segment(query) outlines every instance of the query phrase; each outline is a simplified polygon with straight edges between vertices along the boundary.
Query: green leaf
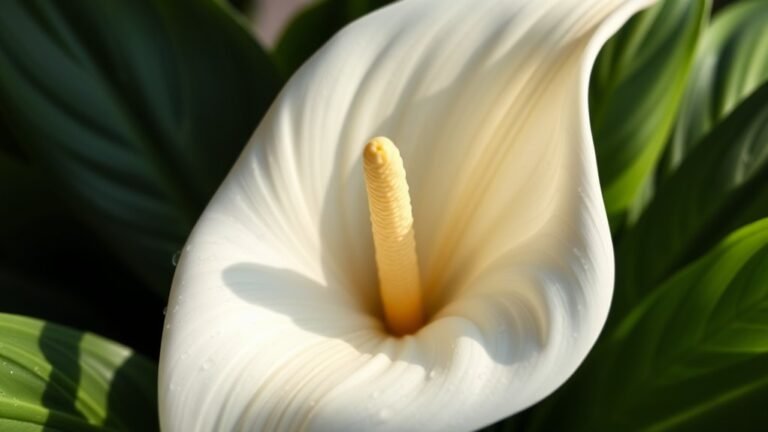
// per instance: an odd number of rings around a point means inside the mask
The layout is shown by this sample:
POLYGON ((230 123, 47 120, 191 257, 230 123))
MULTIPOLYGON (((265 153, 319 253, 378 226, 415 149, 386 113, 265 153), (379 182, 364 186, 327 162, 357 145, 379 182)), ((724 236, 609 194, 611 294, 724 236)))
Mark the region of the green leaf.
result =
POLYGON ((353 20, 391 2, 393 0, 322 0, 311 5, 295 17, 287 26, 275 47, 273 55, 283 77, 289 77, 315 52, 339 30, 353 20))
POLYGON ((7 122, 0 109, 0 157, 12 157, 15 159, 22 159, 24 155, 20 148, 20 147, 10 131, 10 127, 7 122))
POLYGON ((715 17, 712 24, 704 33, 691 77, 665 160, 665 174, 669 174, 679 166, 685 156, 705 137, 707 133, 729 114, 760 85, 768 81, 768 3, 763 0, 754 0, 733 4, 715 17))
POLYGON ((696 147, 674 174, 660 184, 658 192, 634 227, 625 234, 617 248, 617 290, 614 310, 620 313, 632 305, 655 285, 689 262, 700 256, 732 230, 755 220, 768 216, 768 84, 765 84, 741 104, 696 147))
MULTIPOLYGON (((44 279, 50 276, 62 277, 60 270, 69 266, 72 257, 91 256, 85 252, 92 237, 74 222, 63 205, 41 179, 40 172, 28 163, 0 153, 0 209, 0 284, 3 294, 0 298, 0 311, 28 314, 52 313, 54 318, 60 319, 68 311, 79 316, 93 316, 95 311, 90 307, 90 298, 81 298, 80 293, 56 289, 44 279), (65 252, 70 259, 62 260, 61 252, 65 252), (60 265, 61 261, 67 261, 64 266, 60 265)), ((90 272, 76 271, 80 274, 96 273, 96 269, 90 272)))
POLYGON ((762 430, 768 418, 764 405, 768 392, 768 249, 768 219, 762 219, 734 233, 701 259, 676 274, 624 318, 622 324, 602 342, 598 351, 593 353, 586 368, 582 368, 565 395, 548 411, 558 415, 540 416, 541 430, 634 430, 673 431, 728 430, 751 431, 762 430))
POLYGON ((233 7, 239 11, 244 13, 249 11, 254 8, 255 0, 219 0, 222 1, 228 1, 233 7))
POLYGON ((161 294, 167 292, 172 272, 171 257, 179 250, 198 215, 231 166, 277 90, 279 82, 269 60, 248 33, 219 3, 203 0, 140 0, 123 2, 19 0, 0 1, 0 103, 14 132, 33 160, 50 176, 77 214, 93 226, 117 254, 161 294))
POLYGON ((156 389, 157 366, 124 347, 101 337, 46 322, 20 316, 0 314, 0 416, 0 430, 23 431, 59 431, 66 432, 89 431, 158 431, 156 389))
POLYGON ((603 48, 594 67, 590 87, 590 110, 598 163, 606 207, 615 229, 620 224, 624 214, 639 200, 668 139, 685 86, 701 29, 706 22, 711 2, 703 0, 666 0, 632 18, 603 48))
POLYGON ((146 338, 147 334, 156 334, 162 326, 162 311, 164 301, 142 287, 142 283, 133 274, 110 255, 104 253, 104 244, 85 226, 74 218, 36 167, 28 162, 7 156, 0 151, 0 261, 0 311, 41 317, 81 328, 87 328, 128 343, 148 354, 155 354, 158 349, 156 338, 146 338), (145 311, 143 318, 127 326, 136 310, 145 311), (115 293, 131 293, 123 296, 115 293))

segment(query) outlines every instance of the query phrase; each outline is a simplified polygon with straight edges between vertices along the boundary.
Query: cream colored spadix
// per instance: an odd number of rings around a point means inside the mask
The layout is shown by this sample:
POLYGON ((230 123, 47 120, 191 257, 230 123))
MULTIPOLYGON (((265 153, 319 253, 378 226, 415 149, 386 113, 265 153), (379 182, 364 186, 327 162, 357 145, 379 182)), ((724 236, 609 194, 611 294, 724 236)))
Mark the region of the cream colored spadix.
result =
POLYGON ((613 285, 612 247, 598 181, 587 108, 587 86, 591 65, 600 46, 633 13, 651 2, 647 0, 403 0, 361 19, 342 30, 290 79, 196 225, 177 267, 168 308, 160 364, 160 410, 163 431, 471 431, 513 414, 548 396, 572 374, 593 345, 607 316, 613 285), (397 145, 407 172, 423 309, 428 320, 415 334, 393 337, 385 326, 361 148, 372 136, 387 136, 397 145))
POLYGON ((368 143, 363 152, 363 162, 373 234, 382 303, 388 327, 395 336, 413 333, 424 325, 424 312, 421 298, 420 279, 413 227, 412 210, 403 162, 398 150, 390 140, 384 137, 376 137, 368 143))

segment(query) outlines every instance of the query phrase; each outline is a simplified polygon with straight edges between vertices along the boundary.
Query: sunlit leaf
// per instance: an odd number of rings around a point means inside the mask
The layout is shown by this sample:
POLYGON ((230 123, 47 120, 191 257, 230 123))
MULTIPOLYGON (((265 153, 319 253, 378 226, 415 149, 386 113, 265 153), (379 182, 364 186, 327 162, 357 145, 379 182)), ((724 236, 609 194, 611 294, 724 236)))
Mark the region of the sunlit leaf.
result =
POLYGON ((593 71, 590 87, 590 107, 592 126, 605 202, 614 229, 621 224, 622 215, 637 201, 662 152, 671 130, 684 89, 701 29, 709 12, 709 0, 667 0, 636 16, 603 47, 593 71))
POLYGON ((729 232, 749 222, 768 216, 768 83, 755 92, 709 133, 684 161, 677 171, 665 181, 661 182, 657 194, 633 229, 627 232, 617 248, 617 289, 613 311, 623 311, 670 274, 701 255, 729 232))
POLYGON ((732 234, 704 257, 677 273, 624 317, 620 326, 604 340, 601 349, 593 354, 586 368, 580 372, 560 400, 549 407, 550 416, 542 415, 535 430, 568 430, 572 431, 621 430, 685 431, 718 430, 761 431, 768 418, 764 405, 768 392, 768 260, 768 219, 762 219, 732 234))
POLYGON ((0 314, 0 431, 56 431, 67 432, 90 431, 158 431, 156 404, 156 366, 122 346, 103 338, 42 321, 19 316, 0 314))
POLYGON ((761 0, 739 2, 725 9, 715 17, 711 26, 706 29, 699 48, 696 61, 666 158, 664 168, 666 174, 679 166, 685 155, 701 142, 702 138, 758 87, 768 80, 768 2, 761 0))

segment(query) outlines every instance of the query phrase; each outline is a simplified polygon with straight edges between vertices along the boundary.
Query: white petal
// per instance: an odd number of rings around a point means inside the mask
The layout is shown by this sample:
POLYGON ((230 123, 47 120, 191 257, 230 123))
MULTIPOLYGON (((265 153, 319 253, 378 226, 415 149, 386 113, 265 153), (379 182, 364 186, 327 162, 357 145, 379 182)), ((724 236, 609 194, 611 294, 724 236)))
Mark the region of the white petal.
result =
POLYGON ((571 375, 593 344, 606 318, 613 285, 612 245, 600 193, 588 119, 586 93, 590 68, 599 47, 633 13, 650 0, 550 0, 544 1, 404 0, 355 22, 340 33, 291 78, 192 233, 175 276, 163 340, 160 373, 161 420, 164 431, 349 430, 438 431, 475 429, 524 409, 552 392, 571 375), (359 155, 368 138, 387 135, 401 148, 411 188, 419 254, 432 321, 418 334, 400 339, 388 337, 381 328, 372 244, 359 155))

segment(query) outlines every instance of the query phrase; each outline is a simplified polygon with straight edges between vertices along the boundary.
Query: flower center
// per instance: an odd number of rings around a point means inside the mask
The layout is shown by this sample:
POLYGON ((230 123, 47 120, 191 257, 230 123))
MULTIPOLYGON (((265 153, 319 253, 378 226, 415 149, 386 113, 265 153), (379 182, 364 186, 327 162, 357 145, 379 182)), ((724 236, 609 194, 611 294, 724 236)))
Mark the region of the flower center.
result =
POLYGON ((408 186, 402 158, 396 146, 388 139, 384 137, 372 138, 363 151, 363 162, 372 227, 380 291, 386 322, 391 332, 398 336, 412 333, 418 330, 424 323, 424 315, 420 285, 420 278, 413 226, 413 218, 408 186))

